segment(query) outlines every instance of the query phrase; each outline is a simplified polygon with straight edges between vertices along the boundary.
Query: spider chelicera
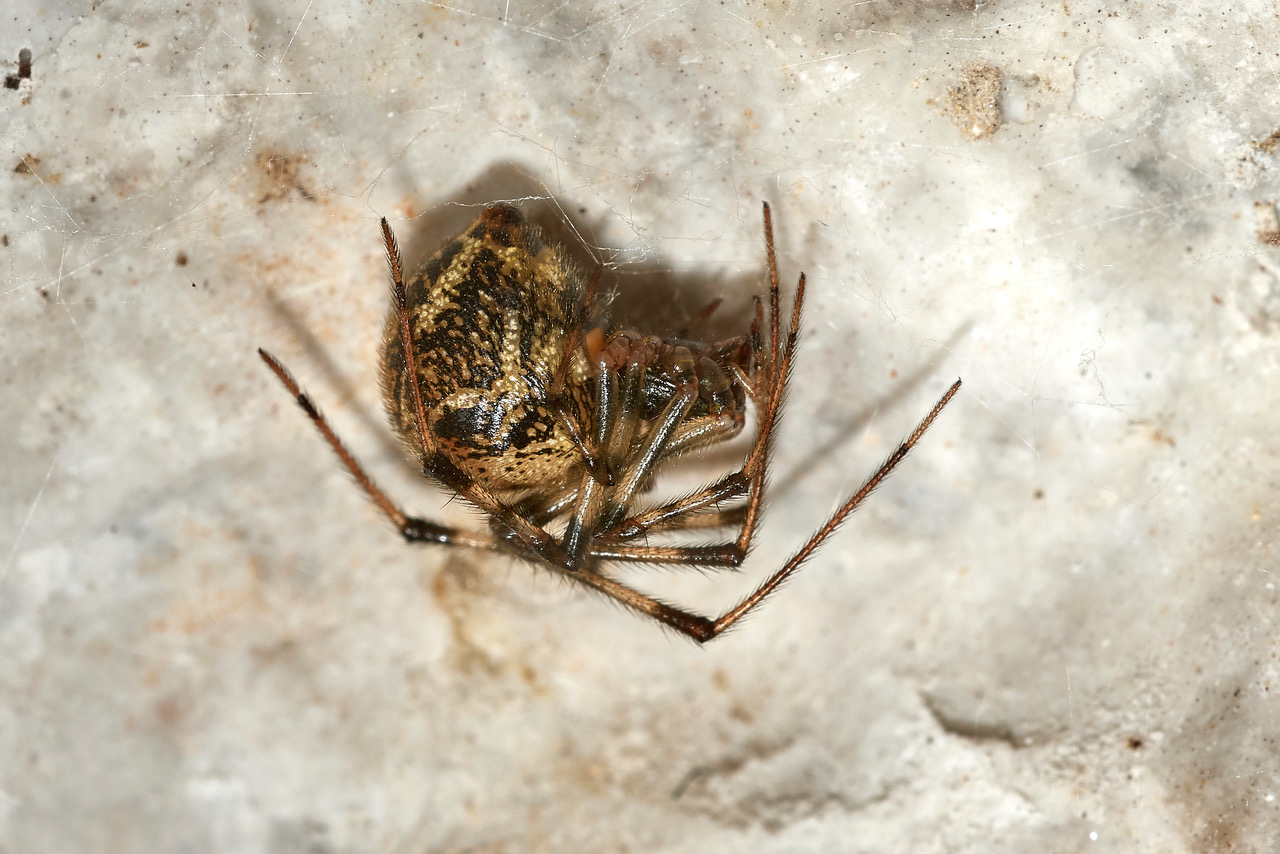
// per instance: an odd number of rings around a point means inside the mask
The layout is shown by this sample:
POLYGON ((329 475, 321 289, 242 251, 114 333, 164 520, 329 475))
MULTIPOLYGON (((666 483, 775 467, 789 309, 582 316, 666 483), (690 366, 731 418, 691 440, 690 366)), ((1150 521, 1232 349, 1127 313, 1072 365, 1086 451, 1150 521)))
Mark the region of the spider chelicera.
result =
POLYGON ((769 206, 762 207, 769 278, 768 319, 759 296, 748 334, 709 344, 688 339, 688 331, 716 308, 713 302, 676 339, 612 330, 595 315, 599 271, 588 279, 560 246, 550 242, 513 207, 495 203, 406 282, 398 246, 385 218, 380 222, 393 284, 393 304, 386 323, 381 360, 382 385, 390 421, 429 479, 466 500, 488 517, 488 531, 467 531, 405 514, 370 478, 280 361, 260 348, 259 354, 300 405, 362 489, 407 541, 505 552, 519 556, 605 595, 702 643, 727 631, 789 578, 907 455, 962 385, 958 379, 908 437, 781 568, 725 613, 712 619, 672 606, 622 584, 604 570, 605 565, 626 562, 708 568, 738 568, 750 549, 761 513, 768 465, 799 335, 806 277, 800 275, 787 329, 780 329, 780 288, 769 206), (642 506, 640 498, 663 467, 691 451, 729 440, 742 430, 749 402, 757 414, 754 440, 740 469, 684 497, 642 506), (737 527, 737 538, 712 545, 652 544, 650 534, 737 527))

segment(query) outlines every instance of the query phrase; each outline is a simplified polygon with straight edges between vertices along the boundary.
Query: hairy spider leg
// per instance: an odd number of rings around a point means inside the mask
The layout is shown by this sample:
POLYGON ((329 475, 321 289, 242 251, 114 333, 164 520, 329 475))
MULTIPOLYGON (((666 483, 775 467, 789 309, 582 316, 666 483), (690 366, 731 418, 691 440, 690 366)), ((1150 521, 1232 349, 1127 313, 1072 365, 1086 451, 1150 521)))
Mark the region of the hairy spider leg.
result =
MULTIPOLYGON (((733 425, 681 424, 696 394, 696 386, 683 385, 633 453, 628 453, 639 422, 639 387, 643 366, 627 364, 620 403, 606 403, 597 414, 594 440, 611 456, 627 458, 622 484, 628 500, 616 502, 589 472, 577 490, 563 493, 542 512, 552 520, 562 508, 575 507, 569 524, 582 532, 574 560, 546 529, 471 480, 431 445, 419 388, 413 383, 415 417, 425 451, 422 471, 490 515, 493 536, 471 534, 404 514, 364 471, 281 362, 260 348, 259 354, 300 405, 356 481, 407 540, 490 549, 504 545, 703 644, 727 630, 784 583, 903 460, 962 385, 958 379, 911 434, 787 562, 744 599, 714 620, 676 608, 624 585, 597 571, 599 560, 654 561, 706 566, 739 564, 748 549, 759 514, 772 439, 794 357, 805 281, 801 275, 785 347, 779 341, 779 285, 768 204, 764 211, 770 278, 770 327, 768 360, 764 362, 759 301, 750 337, 758 368, 763 361, 769 369, 758 371, 750 390, 761 416, 756 438, 743 469, 692 495, 616 523, 601 536, 628 539, 655 528, 696 526, 690 519, 719 502, 748 494, 745 506, 718 512, 724 517, 740 513, 742 526, 737 542, 707 547, 600 546, 584 533, 623 512, 637 488, 660 461, 678 453, 683 446, 715 441, 737 431, 733 425), (643 528, 627 537, 621 535, 638 526, 643 528)), ((399 251, 385 218, 382 224, 401 329, 406 366, 416 364, 399 251)), ((605 384, 613 383, 613 372, 606 371, 605 384)))
MULTIPOLYGON (((490 530, 502 541, 515 546, 514 537, 520 541, 519 550, 531 553, 551 567, 574 577, 582 566, 595 525, 589 524, 593 517, 607 508, 611 520, 625 511, 625 504, 656 462, 661 451, 697 396, 696 382, 688 379, 645 438, 638 452, 625 464, 625 479, 619 488, 625 498, 619 511, 612 495, 599 499, 600 480, 589 471, 579 491, 567 536, 558 542, 551 533, 463 473, 429 441, 430 433, 417 379, 411 383, 415 419, 424 450, 423 472, 460 495, 490 516, 490 530)), ((640 384, 643 378, 643 365, 628 364, 624 376, 624 390, 615 418, 608 403, 599 407, 596 442, 605 452, 603 464, 606 470, 614 467, 614 458, 627 454, 640 421, 640 384)), ((385 217, 381 223, 392 279, 395 302, 400 319, 402 345, 407 370, 417 364, 416 350, 410 328, 400 252, 385 217)), ((598 274, 587 291, 587 302, 593 296, 598 274)), ((581 331, 581 317, 574 327, 581 331)))
MULTIPOLYGON (((554 519, 570 505, 581 504, 590 493, 599 497, 598 481, 588 474, 579 490, 565 492, 534 518, 517 507, 509 506, 461 472, 453 463, 433 449, 418 385, 412 384, 415 419, 424 448, 431 449, 422 461, 424 473, 460 495, 497 521, 495 536, 464 532, 454 527, 407 515, 373 480, 346 447, 319 410, 280 361, 260 347, 258 353, 310 419, 361 488, 406 540, 491 550, 513 544, 508 533, 520 539, 523 547, 518 549, 560 571, 572 571, 581 566, 589 538, 580 536, 572 560, 565 555, 561 544, 539 523, 554 519)), ((621 406, 613 405, 619 395, 612 390, 612 372, 602 370, 596 445, 618 459, 626 454, 639 423, 641 365, 631 365, 626 372, 621 406)), ((628 460, 626 467, 635 471, 632 480, 637 484, 656 459, 656 450, 665 446, 673 425, 678 424, 696 395, 696 385, 686 389, 648 436, 638 456, 644 461, 638 466, 628 460)), ((414 344, 409 323, 401 257, 394 237, 385 218, 381 223, 407 364, 416 364, 414 344)), ((580 510, 573 515, 579 519, 577 529, 585 531, 580 510)))
POLYGON ((685 339, 708 319, 722 303, 721 297, 714 299, 689 320, 677 333, 676 337, 680 339, 685 339))
MULTIPOLYGON (((720 503, 738 498, 747 492, 750 481, 744 468, 700 490, 627 518, 600 535, 605 542, 633 539, 651 532, 676 529, 719 528, 741 525, 746 516, 746 504, 722 509, 720 503)), ((663 451, 663 460, 677 457, 690 451, 734 439, 742 429, 745 420, 741 411, 693 419, 682 424, 663 451)), ((763 322, 762 303, 758 296, 754 298, 755 314, 747 339, 753 358, 750 370, 754 375, 763 361, 763 348, 760 330, 763 322)), ((729 366, 736 382, 757 406, 757 412, 763 411, 756 386, 743 368, 735 364, 729 366)), ((703 309, 700 317, 707 315, 721 302, 717 300, 703 309)))
MULTIPOLYGON (((761 371, 754 397, 761 415, 755 443, 742 470, 697 493, 622 521, 616 529, 605 533, 599 540, 605 541, 612 535, 622 540, 638 537, 658 523, 679 528, 681 519, 748 492, 737 542, 706 546, 612 546, 600 541, 590 552, 597 560, 634 561, 707 567, 740 565, 750 547, 762 500, 773 436, 788 383, 798 337, 805 279, 800 276, 785 347, 779 342, 779 279, 768 204, 764 208, 767 253, 770 271, 770 331, 768 371, 761 371)), ((959 379, 943 396, 903 444, 874 472, 792 557, 753 592, 715 620, 676 609, 615 582, 600 591, 619 598, 620 588, 628 593, 623 602, 704 643, 726 630, 782 585, 901 462, 962 386, 959 379)), ((593 567, 589 574, 603 578, 593 567)))
POLYGON ((905 458, 961 387, 961 380, 957 379, 907 439, 889 457, 810 538, 785 564, 755 590, 715 621, 713 636, 726 630, 758 605, 767 596, 783 584, 875 489, 905 458))
MULTIPOLYGON (((642 536, 657 526, 672 528, 684 527, 683 519, 715 509, 719 504, 747 495, 744 507, 719 511, 719 518, 741 527, 736 542, 717 545, 680 547, 636 547, 620 545, 598 555, 614 560, 651 562, 664 559, 685 565, 709 568, 740 566, 749 551, 758 521, 765 487, 772 442, 793 363, 793 354, 798 341, 805 290, 805 276, 799 276, 785 346, 780 340, 780 287, 770 210, 767 204, 762 205, 770 283, 769 349, 766 357, 760 337, 761 310, 759 299, 750 336, 752 348, 756 355, 754 377, 739 377, 759 413, 755 439, 742 468, 699 491, 619 521, 599 538, 605 543, 620 543, 642 536), (670 557, 679 551, 681 558, 670 557)), ((669 454, 683 452, 685 448, 675 448, 669 454)), ((713 522, 702 527, 716 527, 720 524, 713 522)))
MULTIPOLYGON (((509 537, 464 532, 456 528, 405 514, 364 470, 281 362, 259 347, 259 355, 295 399, 362 489, 407 541, 453 545, 489 550, 500 549, 504 543, 510 545, 509 537)), ((415 420, 424 451, 422 466, 425 474, 460 495, 500 524, 503 530, 520 539, 530 551, 552 567, 563 561, 559 545, 550 533, 502 502, 490 491, 475 483, 435 449, 427 424, 419 387, 415 381, 412 386, 415 420)), ((381 225, 392 281, 393 298, 400 318, 400 332, 407 366, 416 364, 412 334, 409 322, 401 256, 393 234, 385 218, 381 225)))
MULTIPOLYGON (((630 607, 652 617, 701 643, 705 643, 724 632, 761 604, 764 599, 779 588, 898 466, 962 386, 958 379, 909 436, 889 457, 826 521, 795 554, 751 593, 716 619, 711 619, 677 608, 640 593, 605 576, 593 569, 573 576, 630 607)), ((712 547, 613 547, 597 546, 591 552, 598 560, 635 560, 651 562, 703 565, 712 547)))
POLYGON ((475 536, 452 527, 409 516, 400 509, 364 470, 330 426, 323 415, 280 361, 260 347, 257 352, 307 415, 360 487, 405 539, 411 542, 427 542, 476 548, 493 548, 496 544, 489 538, 475 536))
MULTIPOLYGON (((573 565, 581 565, 590 541, 590 531, 594 529, 606 486, 593 472, 587 471, 580 482, 563 538, 566 555, 573 565)), ((596 404, 593 440, 606 470, 612 470, 612 466, 608 465, 611 437, 619 406, 616 375, 597 359, 596 368, 596 404)))
MULTIPOLYGON (((677 457, 693 449, 708 446, 733 438, 741 431, 743 420, 741 414, 722 414, 691 419, 681 423, 663 450, 660 462, 677 457)), ((726 527, 739 524, 745 507, 718 509, 703 507, 700 512, 669 512, 670 519, 649 519, 660 507, 642 514, 644 529, 629 536, 677 527, 686 528, 726 527)), ((532 495, 521 498, 514 506, 517 511, 543 526, 563 515, 571 513, 581 487, 579 483, 545 495, 532 495)), ((604 431, 598 435, 607 437, 608 422, 616 408, 616 376, 612 371, 598 370, 597 383, 599 388, 597 418, 603 421, 604 431)), ((595 537, 610 540, 628 539, 619 532, 622 523, 595 537)), ((741 489, 733 490, 721 500, 729 500, 745 493, 747 479, 736 473, 730 476, 741 481, 741 489)), ((607 440, 597 439, 597 445, 604 446, 607 440)))

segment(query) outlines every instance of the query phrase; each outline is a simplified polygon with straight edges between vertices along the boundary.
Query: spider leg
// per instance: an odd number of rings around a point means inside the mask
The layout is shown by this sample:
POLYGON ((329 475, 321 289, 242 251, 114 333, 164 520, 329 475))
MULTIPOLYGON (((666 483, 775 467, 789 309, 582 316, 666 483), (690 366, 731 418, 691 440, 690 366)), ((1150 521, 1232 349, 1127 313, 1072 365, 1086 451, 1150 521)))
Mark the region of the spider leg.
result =
POLYGON ((385 217, 380 222, 389 266, 393 281, 393 294, 400 323, 400 331, 406 370, 410 374, 414 414, 424 458, 430 458, 437 452, 429 430, 419 384, 415 375, 417 366, 407 303, 407 293, 403 280, 403 266, 398 245, 385 217))
MULTIPOLYGON (((680 527, 719 527, 741 523, 745 508, 718 512, 726 521, 708 523, 691 521, 699 515, 714 510, 715 505, 746 494, 750 482, 743 469, 697 491, 617 522, 600 536, 606 540, 633 539, 655 529, 668 529, 680 527)), ((742 417, 738 413, 699 418, 682 424, 664 448, 661 463, 694 449, 730 440, 740 432, 743 425, 742 417)))
MULTIPOLYGON (((590 533, 596 526, 606 485, 589 470, 584 475, 577 491, 576 499, 563 536, 564 550, 571 565, 580 567, 590 541, 590 533)), ((594 435, 595 446, 603 452, 602 460, 604 470, 611 471, 613 467, 608 464, 608 451, 614 424, 621 405, 616 388, 616 375, 598 360, 596 364, 597 404, 595 412, 594 435)), ((635 394, 635 383, 629 383, 627 395, 635 394)))
POLYGON ((701 417, 687 421, 674 433, 663 452, 663 461, 696 450, 732 439, 740 433, 744 423, 744 417, 739 413, 723 413, 719 415, 701 417))
POLYGON ((644 366, 633 362, 625 365, 622 371, 621 389, 616 407, 616 413, 608 425, 608 437, 605 449, 608 465, 615 470, 622 468, 631 452, 633 441, 641 420, 641 390, 644 377, 644 366))
POLYGON ((596 542, 590 552, 592 558, 603 561, 644 563, 708 569, 735 569, 742 563, 737 557, 736 544, 658 546, 605 543, 596 542))
MULTIPOLYGON (((698 512, 720 501, 746 494, 739 533, 735 543, 710 546, 686 547, 687 565, 740 566, 750 548, 761 510, 771 446, 793 361, 793 355, 798 340, 806 277, 800 275, 785 344, 781 340, 779 279, 769 206, 763 207, 770 283, 769 337, 767 359, 760 333, 763 309, 758 299, 750 337, 759 372, 755 381, 736 373, 737 382, 746 383, 759 413, 755 439, 742 470, 701 491, 676 502, 622 521, 617 526, 619 537, 611 531, 608 540, 636 538, 648 530, 650 513, 655 523, 667 523, 685 513, 698 512)), ((618 560, 654 561, 674 552, 661 547, 627 547, 619 546, 593 551, 593 556, 618 560)))
MULTIPOLYGON (((685 524, 685 520, 697 519, 699 514, 713 510, 720 503, 741 497, 749 488, 749 481, 743 472, 739 471, 693 493, 626 518, 600 536, 601 541, 614 542, 634 539, 656 529, 666 529, 694 526, 685 524)), ((739 516, 745 514, 745 507, 737 511, 739 516)), ((704 525, 700 527, 714 527, 717 525, 704 525)))
POLYGON ((544 527, 557 518, 569 511, 576 501, 580 484, 562 489, 549 497, 534 494, 524 497, 512 506, 515 511, 544 527))
MULTIPOLYGON (((769 204, 763 203, 763 213, 770 284, 769 303, 769 333, 767 371, 761 371, 761 386, 755 395, 759 417, 756 439, 743 470, 751 480, 743 523, 736 544, 743 560, 748 551, 757 525, 761 508, 774 432, 780 417, 781 405, 789 378, 798 337, 806 280, 803 273, 799 276, 786 343, 782 345, 780 338, 780 296, 779 277, 769 204)), ((757 321, 752 330, 753 347, 758 339, 757 331, 761 309, 757 307, 757 321)))
POLYGON ((642 615, 647 616, 701 643, 705 643, 716 636, 715 622, 705 617, 677 608, 620 583, 590 568, 583 571, 573 571, 553 566, 552 568, 564 576, 607 596, 642 615))
MULTIPOLYGON (((615 486, 606 487, 587 473, 578 494, 578 502, 566 528, 564 550, 570 566, 581 566, 593 537, 602 530, 606 530, 622 518, 637 492, 649 477, 684 421, 699 393, 691 369, 663 411, 642 436, 635 451, 631 451, 632 437, 641 420, 641 391, 645 367, 637 362, 626 365, 624 390, 615 407, 611 395, 599 394, 600 401, 609 400, 609 406, 598 406, 595 429, 598 446, 609 448, 611 460, 623 459, 615 486)), ((612 385, 614 373, 601 360, 597 365, 598 384, 602 389, 612 385)))
POLYGON ((676 334, 676 338, 681 339, 685 339, 708 319, 722 303, 722 298, 716 298, 703 308, 682 327, 676 334))
MULTIPOLYGON (((626 543, 653 530, 711 527, 739 520, 746 512, 746 505, 721 510, 704 522, 697 514, 712 510, 715 504, 740 496, 748 486, 745 473, 739 472, 721 479, 711 486, 685 497, 626 519, 616 527, 598 537, 591 553, 594 558, 603 560, 670 563, 694 566, 736 566, 742 561, 736 543, 695 546, 643 546, 626 543)), ((958 380, 891 457, 823 526, 824 533, 807 547, 811 550, 835 529, 901 461, 933 422, 961 386, 958 380)))
MULTIPOLYGON (((729 629, 785 582, 904 459, 960 388, 961 382, 957 380, 910 435, 889 457, 810 538, 799 550, 752 593, 714 620, 673 607, 612 580, 594 570, 569 574, 572 578, 614 598, 625 605, 687 635, 700 643, 705 643, 729 629)), ((642 561, 683 565, 712 566, 732 563, 734 544, 728 543, 721 546, 670 547, 622 546, 615 548, 598 547, 591 552, 597 559, 642 561), (718 551, 723 563, 716 561, 718 551)))
POLYGON ((961 387, 961 381, 957 380, 939 400, 927 416, 921 421, 913 432, 867 480, 846 500, 789 560, 754 591, 714 621, 713 636, 722 633, 756 607, 771 593, 784 583, 874 490, 904 459, 961 387))
POLYGON ((722 528, 740 526, 745 515, 745 504, 740 504, 732 507, 721 508, 711 505, 695 508, 679 514, 674 514, 659 522, 648 526, 646 532, 680 531, 722 528))
POLYGON ((662 457, 665 448, 697 398, 698 390, 696 382, 688 381, 682 384, 648 432, 643 445, 631 458, 621 473, 618 485, 609 495, 601 517, 600 529, 608 529, 621 520, 636 494, 662 457))
POLYGON ((425 542, 485 549, 495 548, 497 543, 491 538, 464 532, 452 527, 439 524, 405 514, 369 476, 329 425, 323 415, 280 361, 259 347, 258 354, 286 388, 313 423, 361 488, 406 540, 412 542, 425 542))

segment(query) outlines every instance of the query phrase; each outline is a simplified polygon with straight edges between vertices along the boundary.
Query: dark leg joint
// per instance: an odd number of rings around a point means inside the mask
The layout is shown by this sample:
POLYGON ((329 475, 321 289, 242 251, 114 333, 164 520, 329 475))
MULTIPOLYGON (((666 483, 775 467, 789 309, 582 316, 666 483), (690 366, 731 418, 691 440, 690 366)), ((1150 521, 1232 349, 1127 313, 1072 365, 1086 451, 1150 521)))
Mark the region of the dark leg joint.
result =
POLYGON ((714 621, 694 615, 681 614, 679 619, 669 621, 673 627, 686 634, 698 643, 703 644, 715 638, 718 633, 714 621))
POLYGON ((722 566, 727 565, 736 568, 740 567, 744 561, 746 556, 745 552, 734 543, 726 547, 703 547, 703 549, 715 556, 708 562, 715 563, 722 566))
POLYGON ((410 517, 405 520, 401 532, 406 541, 412 543, 425 543, 448 544, 452 541, 454 533, 452 529, 418 518, 410 517))
POLYGON ((314 420, 319 418, 319 412, 306 394, 300 394, 296 397, 296 401, 308 416, 314 420))

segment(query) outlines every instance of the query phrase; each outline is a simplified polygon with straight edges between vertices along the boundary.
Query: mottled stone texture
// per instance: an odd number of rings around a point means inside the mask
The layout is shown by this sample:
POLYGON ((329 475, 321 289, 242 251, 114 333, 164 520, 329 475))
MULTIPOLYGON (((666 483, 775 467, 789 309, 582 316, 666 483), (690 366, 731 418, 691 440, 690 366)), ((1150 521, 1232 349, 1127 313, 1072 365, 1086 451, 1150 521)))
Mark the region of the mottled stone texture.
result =
MULTIPOLYGON (((142 4, 8 4, 0 31, 0 168, 0 842, 3 851, 482 852, 1271 852, 1280 833, 1276 740, 1280 311, 1276 83, 1280 26, 1271 4, 807 3, 142 4), (740 332, 764 283, 760 201, 773 204, 781 269, 809 274, 808 314, 761 540, 742 573, 625 572, 642 589, 713 613, 738 598, 793 550, 958 375, 965 388, 914 455, 771 604, 704 650, 509 558, 408 547, 367 504, 254 353, 265 345, 293 368, 373 475, 412 513, 472 525, 477 515, 422 485, 381 414, 376 358, 388 287, 377 219, 388 216, 412 269, 496 200, 517 204, 588 271, 603 263, 615 317, 676 328, 716 296, 725 298, 706 335, 740 332), (956 96, 981 84, 983 128, 956 123, 956 96)), ((661 490, 676 494, 734 465, 719 452, 661 490)))

